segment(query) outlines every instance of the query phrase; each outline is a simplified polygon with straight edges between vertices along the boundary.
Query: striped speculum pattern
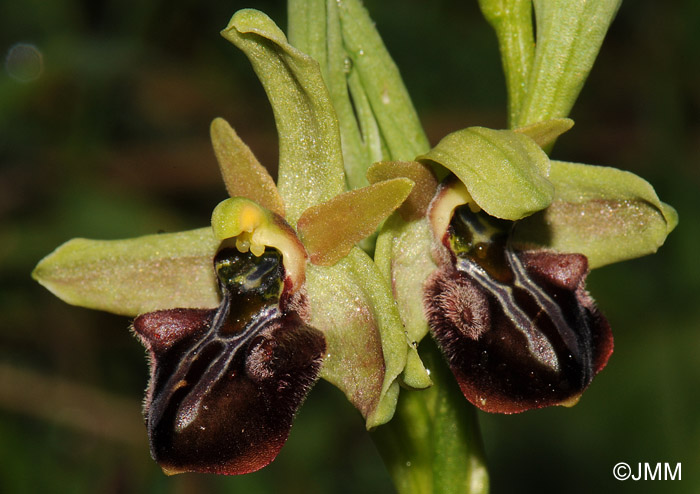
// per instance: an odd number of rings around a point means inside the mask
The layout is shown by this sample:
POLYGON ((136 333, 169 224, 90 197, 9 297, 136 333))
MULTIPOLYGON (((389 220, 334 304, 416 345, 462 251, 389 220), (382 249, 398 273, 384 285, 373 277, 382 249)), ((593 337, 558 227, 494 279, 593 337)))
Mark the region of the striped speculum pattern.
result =
POLYGON ((446 357, 465 397, 478 407, 489 412, 512 413, 559 404, 574 404, 592 379, 605 366, 614 345, 608 323, 598 311, 584 286, 588 263, 584 255, 539 251, 517 251, 511 248, 508 239, 513 223, 492 218, 482 212, 474 213, 465 205, 456 208, 449 226, 442 240, 439 269, 427 280, 424 300, 431 331, 446 357))
POLYGON ((306 325, 298 312, 304 301, 287 292, 281 255, 270 248, 260 257, 231 248, 224 248, 216 255, 215 264, 223 298, 218 309, 170 309, 142 315, 134 321, 134 329, 150 353, 151 379, 146 398, 145 415, 153 457, 168 474, 190 471, 230 474, 248 473, 263 467, 274 459, 288 437, 295 413, 317 377, 325 347, 325 339, 319 331, 306 325))

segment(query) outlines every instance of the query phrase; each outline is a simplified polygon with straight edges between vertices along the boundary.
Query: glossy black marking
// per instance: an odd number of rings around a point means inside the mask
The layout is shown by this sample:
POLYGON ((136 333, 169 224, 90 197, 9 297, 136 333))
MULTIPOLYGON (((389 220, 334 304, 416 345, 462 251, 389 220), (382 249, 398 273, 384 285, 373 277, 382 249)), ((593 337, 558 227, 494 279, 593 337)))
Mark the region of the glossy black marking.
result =
POLYGON ((477 406, 487 411, 509 413, 574 401, 604 366, 612 350, 612 338, 609 327, 584 289, 587 264, 583 256, 576 254, 559 254, 539 251, 519 252, 513 250, 508 242, 511 223, 489 217, 483 213, 474 213, 466 205, 456 208, 443 242, 451 255, 442 257, 452 261, 441 266, 426 283, 425 306, 432 332, 445 354, 465 396, 477 406))
MULTIPOLYGON (((147 396, 145 412, 153 456, 168 474, 189 471, 238 474, 258 470, 273 460, 286 440, 296 411, 316 379, 325 350, 325 340, 321 333, 305 324, 298 313, 279 303, 285 286, 282 258, 277 251, 269 250, 259 257, 224 246, 215 257, 215 266, 223 296, 219 308, 214 310, 178 309, 155 312, 141 316, 134 321, 134 329, 151 353, 152 376, 147 396)), ((297 301, 295 308, 304 306, 297 301)))

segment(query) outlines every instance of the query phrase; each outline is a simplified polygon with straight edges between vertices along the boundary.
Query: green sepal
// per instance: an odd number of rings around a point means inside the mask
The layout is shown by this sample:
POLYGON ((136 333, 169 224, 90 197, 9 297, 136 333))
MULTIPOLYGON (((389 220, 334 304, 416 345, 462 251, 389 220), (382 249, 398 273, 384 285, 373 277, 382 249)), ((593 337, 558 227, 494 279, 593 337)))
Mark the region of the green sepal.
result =
POLYGON ((649 183, 632 173, 613 168, 557 161, 552 161, 550 179, 555 186, 555 198, 549 208, 517 223, 512 240, 516 246, 523 248, 543 247, 566 253, 581 253, 587 256, 590 268, 595 268, 609 264, 654 253, 664 242, 667 236, 677 226, 678 218, 676 211, 670 206, 660 201, 653 188, 649 183))
POLYGON ((526 85, 527 91, 512 123, 513 127, 521 127, 543 120, 567 116, 576 100, 592 67, 608 28, 622 0, 533 0, 537 29, 535 54, 526 85))
POLYGON ((329 199, 345 190, 345 182, 339 130, 334 110, 318 64, 315 60, 291 46, 282 32, 270 18, 256 10, 244 9, 234 15, 222 35, 246 54, 265 89, 274 113, 279 137, 279 153, 278 190, 285 203, 287 221, 294 226, 304 210, 329 199))
POLYGON ((387 422, 393 416, 399 391, 399 377, 405 367, 409 348, 396 305, 390 294, 390 290, 374 263, 363 251, 355 246, 349 254, 331 267, 308 264, 306 284, 311 312, 310 324, 324 332, 327 344, 327 353, 320 375, 343 391, 349 400, 362 414, 369 429, 387 422))
POLYGON ((210 133, 214 150, 227 191, 231 197, 245 197, 282 216, 285 215, 284 203, 278 191, 274 181, 265 167, 260 164, 250 149, 239 137, 227 121, 221 118, 215 118, 211 124, 210 133))
POLYGON ((414 185, 412 181, 406 178, 395 178, 341 194, 323 203, 311 207, 304 212, 297 223, 297 231, 308 252, 312 263, 326 266, 334 264, 349 253, 353 246, 374 232, 385 219, 405 201, 414 185))
POLYGON ((130 316, 134 316, 161 309, 180 308, 213 308, 219 305, 219 295, 212 260, 219 243, 212 233, 211 227, 176 233, 151 235, 123 240, 93 240, 78 238, 68 241, 40 261, 32 273, 33 278, 58 297, 69 304, 130 316))
POLYGON ((547 178, 550 166, 549 159, 542 149, 529 137, 509 130, 496 130, 480 127, 471 127, 447 135, 429 152, 417 158, 419 161, 434 162, 443 166, 456 175, 465 185, 474 202, 487 213, 496 217, 509 220, 517 220, 550 206, 554 193, 554 188, 547 178))
POLYGON ((573 120, 566 118, 557 118, 539 122, 537 122, 527 126, 513 129, 516 132, 527 136, 538 144, 543 149, 553 144, 559 136, 571 129, 574 124, 573 120))

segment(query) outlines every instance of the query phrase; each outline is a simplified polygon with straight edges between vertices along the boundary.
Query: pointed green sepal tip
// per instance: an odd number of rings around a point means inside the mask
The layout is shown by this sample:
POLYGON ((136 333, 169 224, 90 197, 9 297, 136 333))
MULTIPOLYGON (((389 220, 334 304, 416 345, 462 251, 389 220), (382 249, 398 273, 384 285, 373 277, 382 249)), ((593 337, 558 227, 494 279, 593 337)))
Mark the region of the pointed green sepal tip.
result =
POLYGON ((282 217, 246 198, 234 197, 223 201, 217 205, 212 214, 212 230, 216 238, 221 241, 229 239, 235 239, 235 244, 238 249, 243 252, 250 250, 256 257, 262 255, 266 246, 273 247, 282 253, 286 275, 290 277, 295 287, 299 287, 304 283, 305 275, 305 267, 307 255, 304 247, 293 230, 282 217))
POLYGON ((348 254, 354 245, 375 231, 384 219, 401 205, 411 192, 414 182, 406 178, 395 178, 341 194, 325 202, 307 209, 296 224, 301 238, 309 253, 311 262, 320 265, 332 265, 348 254))
POLYGON ((407 355, 406 366, 402 375, 402 383, 405 387, 416 390, 428 388, 433 385, 430 375, 421 359, 416 347, 412 346, 407 355))
POLYGON ((670 234, 677 226, 679 221, 679 217, 676 209, 668 204, 661 202, 661 212, 666 222, 667 234, 670 234))
POLYGON ((480 127, 471 127, 450 134, 444 138, 428 153, 419 157, 418 161, 438 163, 454 173, 464 184, 476 204, 490 215, 501 219, 516 220, 526 217, 549 206, 554 196, 554 187, 547 178, 550 170, 549 159, 542 149, 528 136, 508 130, 496 130, 480 127))
POLYGON ((287 39, 283 31, 265 14, 259 10, 247 8, 239 10, 233 15, 225 29, 221 31, 222 36, 228 40, 231 35, 231 31, 234 30, 240 33, 252 33, 261 34, 265 37, 279 43, 287 44, 287 39))

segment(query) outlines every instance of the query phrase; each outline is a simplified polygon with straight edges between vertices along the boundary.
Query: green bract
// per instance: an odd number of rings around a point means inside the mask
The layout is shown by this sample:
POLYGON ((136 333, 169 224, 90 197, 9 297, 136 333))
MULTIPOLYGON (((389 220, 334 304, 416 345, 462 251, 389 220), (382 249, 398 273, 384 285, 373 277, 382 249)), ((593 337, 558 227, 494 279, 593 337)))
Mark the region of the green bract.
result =
POLYGON ((520 127, 548 119, 566 117, 571 109, 591 69, 608 28, 622 0, 479 0, 482 12, 496 32, 501 52, 509 99, 509 122, 512 127, 520 127), (533 3, 537 25, 537 38, 535 43, 531 12, 533 3))
POLYGON ((327 0, 290 0, 288 4, 289 20, 289 38, 294 46, 315 58, 320 64, 339 121, 347 179, 351 189, 368 184, 364 174, 373 162, 385 160, 410 160, 429 149, 429 145, 409 95, 401 79, 398 68, 389 54, 374 24, 360 0, 331 1, 327 0))
POLYGON ((533 0, 536 21, 537 33, 534 56, 525 88, 522 104, 512 125, 519 127, 543 120, 568 116, 592 67, 608 28, 618 10, 621 0, 533 0))

